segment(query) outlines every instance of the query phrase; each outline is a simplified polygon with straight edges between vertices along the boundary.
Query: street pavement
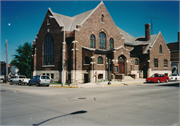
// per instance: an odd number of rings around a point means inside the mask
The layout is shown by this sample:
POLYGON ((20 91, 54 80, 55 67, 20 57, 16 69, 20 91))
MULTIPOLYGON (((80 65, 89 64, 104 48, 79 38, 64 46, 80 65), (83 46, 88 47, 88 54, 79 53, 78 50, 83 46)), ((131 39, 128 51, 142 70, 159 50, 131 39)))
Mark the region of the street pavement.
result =
POLYGON ((0 109, 1 113, 1 125, 20 126, 79 126, 144 126, 148 125, 155 126, 178 126, 179 116, 179 83, 175 82, 171 82, 167 83, 159 83, 161 84, 154 83, 132 84, 111 86, 103 87, 97 87, 91 86, 84 88, 64 88, 44 87, 11 85, 7 84, 1 84, 1 105, 0 109))

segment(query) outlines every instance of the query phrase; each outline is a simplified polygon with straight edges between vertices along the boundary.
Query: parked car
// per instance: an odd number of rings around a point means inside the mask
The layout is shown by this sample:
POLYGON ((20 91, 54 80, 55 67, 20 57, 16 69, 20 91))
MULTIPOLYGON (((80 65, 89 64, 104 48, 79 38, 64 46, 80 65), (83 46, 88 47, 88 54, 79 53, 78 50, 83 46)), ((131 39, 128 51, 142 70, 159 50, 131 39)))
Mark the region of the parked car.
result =
POLYGON ((152 77, 146 78, 146 82, 158 82, 156 83, 164 82, 168 82, 169 81, 169 77, 163 74, 153 74, 155 75, 150 76, 152 77))
POLYGON ((29 86, 34 85, 38 86, 43 85, 49 86, 51 82, 50 78, 48 77, 50 76, 40 75, 35 75, 37 76, 33 76, 33 78, 29 80, 28 86, 29 84, 29 86))
POLYGON ((171 74, 170 76, 169 74, 169 79, 172 80, 177 80, 175 81, 180 80, 180 75, 178 74, 171 74))
POLYGON ((19 85, 26 84, 28 83, 30 79, 29 78, 25 78, 27 77, 23 75, 19 75, 14 77, 13 77, 9 80, 10 84, 10 85, 14 84, 14 83, 19 85))

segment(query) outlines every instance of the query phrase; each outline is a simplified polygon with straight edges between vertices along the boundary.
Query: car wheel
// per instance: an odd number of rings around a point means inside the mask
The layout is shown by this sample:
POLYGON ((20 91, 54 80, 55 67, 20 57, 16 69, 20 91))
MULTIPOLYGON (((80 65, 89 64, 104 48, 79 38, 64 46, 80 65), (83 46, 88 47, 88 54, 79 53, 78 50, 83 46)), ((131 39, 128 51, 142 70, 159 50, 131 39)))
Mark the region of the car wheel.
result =
POLYGON ((39 86, 38 82, 37 84, 36 82, 36 86, 39 86))
POLYGON ((29 81, 28 85, 31 86, 31 83, 29 81))
POLYGON ((160 80, 158 78, 157 83, 160 83, 160 80))
POLYGON ((168 82, 168 79, 166 79, 166 82, 168 82))
POLYGON ((19 81, 18 85, 22 85, 22 83, 23 82, 19 81))
POLYGON ((49 85, 45 85, 48 87, 49 87, 49 85))
POLYGON ((11 86, 13 84, 11 80, 10 83, 11 86))

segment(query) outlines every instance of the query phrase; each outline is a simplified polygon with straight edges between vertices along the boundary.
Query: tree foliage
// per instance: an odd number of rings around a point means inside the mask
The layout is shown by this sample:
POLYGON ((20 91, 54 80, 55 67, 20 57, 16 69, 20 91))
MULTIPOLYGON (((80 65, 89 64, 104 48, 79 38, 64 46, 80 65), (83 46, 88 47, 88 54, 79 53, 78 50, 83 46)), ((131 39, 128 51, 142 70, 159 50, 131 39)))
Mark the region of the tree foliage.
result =
POLYGON ((13 61, 12 59, 11 64, 14 64, 19 70, 19 74, 24 75, 29 78, 31 77, 31 68, 32 62, 31 58, 32 52, 32 48, 30 43, 26 42, 22 47, 22 45, 18 46, 17 50, 16 48, 16 53, 15 55, 11 55, 13 56, 13 61))

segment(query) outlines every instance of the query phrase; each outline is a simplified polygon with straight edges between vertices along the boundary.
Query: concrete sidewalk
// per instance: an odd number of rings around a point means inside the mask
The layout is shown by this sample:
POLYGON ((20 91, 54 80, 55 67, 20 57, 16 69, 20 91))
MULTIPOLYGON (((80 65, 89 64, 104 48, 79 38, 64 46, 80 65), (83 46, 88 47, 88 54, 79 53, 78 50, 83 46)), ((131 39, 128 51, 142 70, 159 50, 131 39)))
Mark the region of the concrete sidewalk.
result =
POLYGON ((112 84, 108 85, 108 81, 104 82, 92 83, 87 83, 75 85, 66 86, 68 85, 62 87, 61 85, 53 85, 55 84, 52 85, 51 83, 50 87, 61 88, 84 88, 99 87, 104 87, 115 86, 126 85, 139 84, 143 84, 145 81, 145 79, 135 79, 137 80, 129 81, 110 81, 110 83, 112 84))

